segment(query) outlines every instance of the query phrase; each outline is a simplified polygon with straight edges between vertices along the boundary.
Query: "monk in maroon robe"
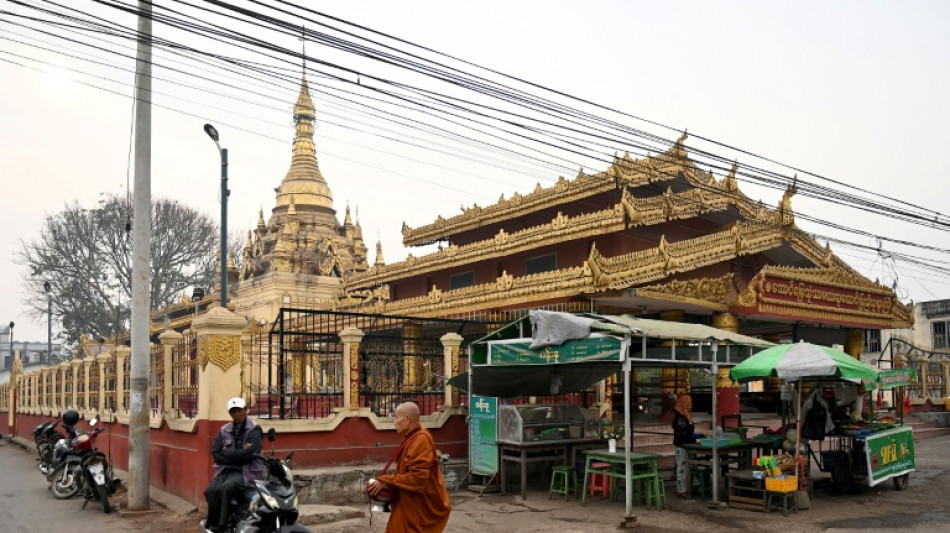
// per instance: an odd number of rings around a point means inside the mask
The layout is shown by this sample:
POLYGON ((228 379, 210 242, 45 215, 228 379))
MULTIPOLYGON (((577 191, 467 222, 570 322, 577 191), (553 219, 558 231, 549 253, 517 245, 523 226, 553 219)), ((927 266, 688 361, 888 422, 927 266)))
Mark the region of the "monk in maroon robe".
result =
POLYGON ((369 490, 373 495, 386 486, 392 486, 398 489, 399 497, 393 505, 385 533, 439 533, 443 531, 448 521, 451 508, 433 438, 430 432, 421 426, 419 407, 414 403, 404 403, 396 407, 395 430, 404 436, 405 444, 399 454, 395 474, 378 475, 375 483, 369 490))

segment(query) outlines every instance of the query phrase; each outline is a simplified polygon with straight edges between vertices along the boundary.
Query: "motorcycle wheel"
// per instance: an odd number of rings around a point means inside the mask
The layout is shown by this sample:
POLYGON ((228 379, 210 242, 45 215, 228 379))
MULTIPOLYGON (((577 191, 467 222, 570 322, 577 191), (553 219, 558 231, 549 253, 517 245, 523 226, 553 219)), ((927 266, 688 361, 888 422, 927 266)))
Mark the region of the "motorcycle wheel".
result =
POLYGON ((64 467, 62 472, 57 473, 53 480, 50 488, 55 498, 63 500, 71 498, 77 494, 80 490, 79 479, 80 473, 78 465, 69 465, 64 467))
POLYGON ((106 489, 104 485, 100 485, 96 484, 97 494, 98 492, 98 498, 103 507, 103 511, 107 514, 111 512, 111 508, 106 489))

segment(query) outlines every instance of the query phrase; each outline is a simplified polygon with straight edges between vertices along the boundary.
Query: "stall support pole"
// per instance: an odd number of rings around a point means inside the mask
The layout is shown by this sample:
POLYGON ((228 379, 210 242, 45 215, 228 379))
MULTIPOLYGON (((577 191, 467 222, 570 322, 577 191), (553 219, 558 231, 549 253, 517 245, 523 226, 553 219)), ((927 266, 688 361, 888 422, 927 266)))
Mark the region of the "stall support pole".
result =
POLYGON ((630 379, 632 363, 628 355, 630 341, 628 336, 621 344, 622 369, 624 382, 624 409, 625 441, 624 447, 625 459, 625 519, 624 523, 628 524, 631 520, 636 521, 632 516, 632 474, 630 466, 630 451, 633 438, 631 416, 630 379))
MULTIPOLYGON (((712 399, 712 417, 711 428, 712 450, 712 504, 719 504, 719 482, 720 468, 718 450, 718 439, 716 433, 717 423, 717 402, 715 390, 713 390, 712 399)), ((711 344, 712 358, 712 374, 715 378, 718 374, 719 369, 717 356, 718 346, 718 342, 713 340, 711 344)))

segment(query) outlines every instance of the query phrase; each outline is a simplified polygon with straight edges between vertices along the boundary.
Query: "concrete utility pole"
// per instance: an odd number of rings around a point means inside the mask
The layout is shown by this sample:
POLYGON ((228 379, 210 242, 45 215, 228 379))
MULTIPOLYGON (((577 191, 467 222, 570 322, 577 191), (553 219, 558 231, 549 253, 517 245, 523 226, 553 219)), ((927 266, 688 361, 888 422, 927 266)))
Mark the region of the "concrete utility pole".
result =
POLYGON ((131 321, 130 416, 128 505, 130 510, 143 511, 149 509, 149 449, 150 445, 149 424, 150 409, 148 400, 150 313, 150 259, 151 213, 150 169, 151 159, 151 52, 152 12, 151 1, 139 0, 139 6, 137 58, 136 68, 135 159, 133 214, 133 243, 131 321))

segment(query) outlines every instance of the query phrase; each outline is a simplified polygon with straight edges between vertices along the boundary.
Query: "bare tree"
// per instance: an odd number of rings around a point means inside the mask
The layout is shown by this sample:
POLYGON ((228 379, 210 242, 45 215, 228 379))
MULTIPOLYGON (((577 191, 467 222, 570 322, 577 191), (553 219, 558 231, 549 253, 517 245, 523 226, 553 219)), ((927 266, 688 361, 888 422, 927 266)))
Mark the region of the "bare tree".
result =
MULTIPOLYGON (((47 310, 43 282, 50 281, 53 293, 53 317, 62 323, 61 340, 74 344, 83 333, 94 338, 105 338, 126 332, 131 296, 131 207, 124 197, 104 194, 96 209, 86 209, 75 203, 66 205, 64 210, 47 217, 39 238, 29 242, 21 240, 17 256, 18 263, 29 267, 29 276, 26 280, 28 296, 24 300, 35 316, 43 316, 47 310)), ((155 199, 152 206, 151 273, 151 309, 158 309, 176 301, 185 288, 194 285, 209 288, 214 285, 218 246, 218 225, 207 216, 174 200, 155 199)))

